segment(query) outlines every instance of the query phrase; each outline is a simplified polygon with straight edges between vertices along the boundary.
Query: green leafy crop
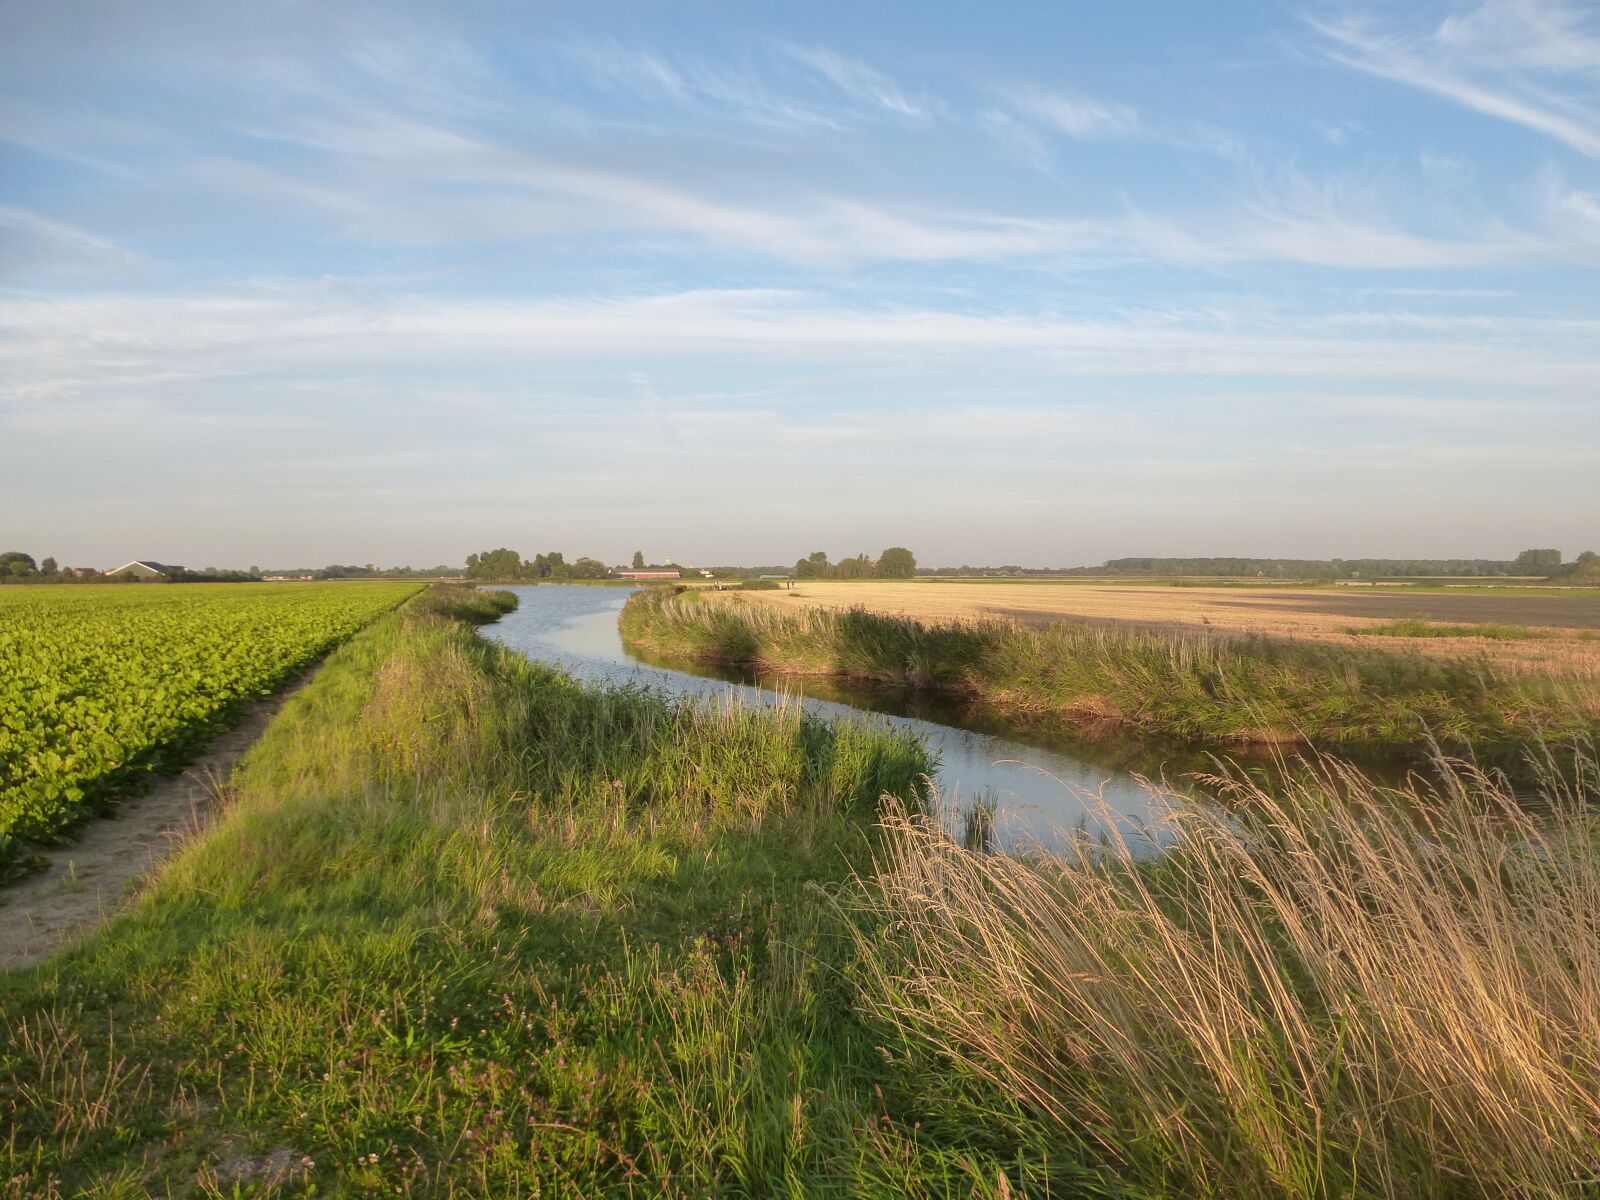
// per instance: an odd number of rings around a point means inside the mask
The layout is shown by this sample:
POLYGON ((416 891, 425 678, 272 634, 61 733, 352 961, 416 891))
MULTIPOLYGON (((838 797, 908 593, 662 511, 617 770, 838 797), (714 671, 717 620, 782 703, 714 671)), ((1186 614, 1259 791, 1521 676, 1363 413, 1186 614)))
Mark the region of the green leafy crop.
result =
POLYGON ((353 584, 7 589, 0 593, 0 876, 16 858, 19 838, 48 839, 142 775, 184 762, 252 698, 268 693, 305 665, 417 591, 414 584, 353 584))

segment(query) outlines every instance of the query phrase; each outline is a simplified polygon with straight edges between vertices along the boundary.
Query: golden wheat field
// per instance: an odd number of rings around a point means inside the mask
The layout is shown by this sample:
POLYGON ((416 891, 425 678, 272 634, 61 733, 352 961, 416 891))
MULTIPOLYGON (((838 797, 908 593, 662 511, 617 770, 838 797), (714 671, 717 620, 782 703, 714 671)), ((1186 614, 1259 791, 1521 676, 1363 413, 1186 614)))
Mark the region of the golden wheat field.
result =
POLYGON ((1480 655, 1515 669, 1556 670, 1600 677, 1600 594, 1384 592, 1328 588, 1175 587, 1168 585, 912 581, 807 581, 798 581, 793 590, 740 592, 740 596, 779 606, 854 607, 926 621, 964 621, 998 617, 1030 622, 1077 618, 1150 627, 1254 634, 1460 658, 1480 655), (1438 624, 1511 627, 1538 635, 1520 638, 1379 636, 1360 632, 1407 620, 1438 624))

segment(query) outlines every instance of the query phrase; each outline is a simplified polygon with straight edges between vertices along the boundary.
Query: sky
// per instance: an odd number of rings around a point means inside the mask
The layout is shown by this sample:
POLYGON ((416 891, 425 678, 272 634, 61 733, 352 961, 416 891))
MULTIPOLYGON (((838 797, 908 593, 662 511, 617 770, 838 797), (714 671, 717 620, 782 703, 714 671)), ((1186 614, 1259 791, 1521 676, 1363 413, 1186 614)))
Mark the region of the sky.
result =
POLYGON ((364 3, 0 0, 0 548, 104 568, 140 556, 197 566, 456 563, 486 547, 707 563, 774 563, 909 545, 923 564, 1079 565, 1125 555, 1513 557, 1523 547, 1600 548, 1600 4, 1537 0, 1431 3, 767 3, 364 3))

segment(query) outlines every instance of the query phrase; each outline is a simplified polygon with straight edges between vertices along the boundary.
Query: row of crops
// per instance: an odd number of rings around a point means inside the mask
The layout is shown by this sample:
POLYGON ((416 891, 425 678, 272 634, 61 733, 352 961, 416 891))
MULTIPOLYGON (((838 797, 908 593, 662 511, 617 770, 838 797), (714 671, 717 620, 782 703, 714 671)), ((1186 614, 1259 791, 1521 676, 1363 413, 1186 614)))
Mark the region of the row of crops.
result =
POLYGON ((22 839, 47 839, 147 773, 184 762, 255 699, 418 590, 412 584, 334 584, 0 588, 0 877, 14 867, 22 839))

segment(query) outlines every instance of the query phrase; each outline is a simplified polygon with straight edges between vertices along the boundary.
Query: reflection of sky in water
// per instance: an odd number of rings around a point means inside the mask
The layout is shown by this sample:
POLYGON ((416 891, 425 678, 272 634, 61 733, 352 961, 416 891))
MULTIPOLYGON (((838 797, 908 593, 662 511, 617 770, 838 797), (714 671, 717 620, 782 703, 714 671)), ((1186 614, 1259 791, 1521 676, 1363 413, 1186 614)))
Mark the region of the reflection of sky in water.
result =
MULTIPOLYGON (((802 699, 807 710, 827 719, 871 719, 910 730, 924 737, 939 760, 938 783, 946 803, 967 808, 975 797, 987 797, 997 810, 996 831, 999 846, 1053 841, 1056 831, 1088 823, 1098 797, 1117 815, 1119 827, 1130 834, 1151 811, 1152 797, 1124 770, 1100 766, 1047 747, 1028 744, 1006 736, 905 715, 905 698, 864 691, 850 694, 850 704, 808 695, 802 699)), ((737 697, 746 702, 775 703, 780 694, 767 688, 650 665, 628 654, 617 629, 617 616, 631 591, 623 588, 541 585, 508 589, 519 595, 519 609, 482 630, 485 636, 539 660, 557 663, 579 679, 614 684, 634 684, 684 696, 737 697)), ((809 681, 785 680, 784 689, 792 698, 809 681)), ((827 684, 818 689, 840 696, 837 685, 827 684)))

